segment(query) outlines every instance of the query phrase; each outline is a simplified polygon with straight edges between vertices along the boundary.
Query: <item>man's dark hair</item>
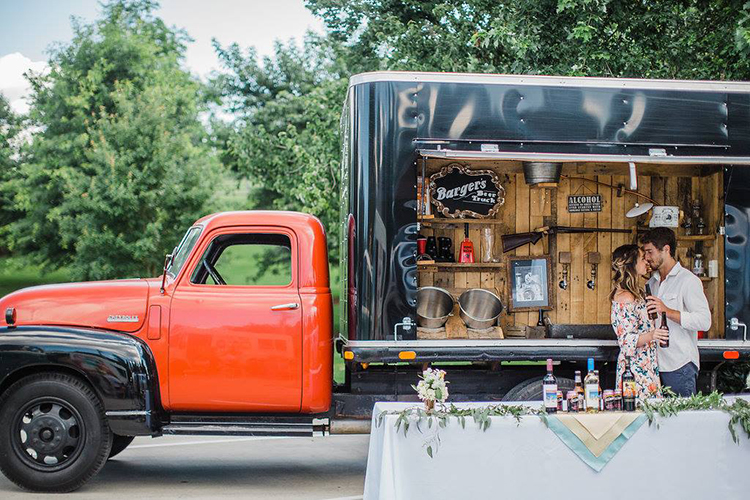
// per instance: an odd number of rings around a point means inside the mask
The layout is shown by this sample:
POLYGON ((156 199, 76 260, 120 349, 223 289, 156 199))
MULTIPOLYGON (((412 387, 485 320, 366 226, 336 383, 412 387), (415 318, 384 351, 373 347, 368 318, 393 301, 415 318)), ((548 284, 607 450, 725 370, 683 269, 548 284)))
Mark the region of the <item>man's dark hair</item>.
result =
POLYGON ((659 250, 663 250, 665 245, 670 245, 670 255, 675 259, 676 251, 676 235, 672 229, 665 227, 657 227, 652 229, 651 229, 642 236, 641 241, 642 246, 648 243, 652 244, 659 250))

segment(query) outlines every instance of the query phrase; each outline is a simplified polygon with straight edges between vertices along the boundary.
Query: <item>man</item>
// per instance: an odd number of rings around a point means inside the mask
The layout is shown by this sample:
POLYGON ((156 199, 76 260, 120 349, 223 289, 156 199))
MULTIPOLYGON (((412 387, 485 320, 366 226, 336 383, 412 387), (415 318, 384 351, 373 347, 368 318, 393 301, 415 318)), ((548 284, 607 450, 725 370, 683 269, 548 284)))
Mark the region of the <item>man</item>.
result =
POLYGON ((657 313, 659 317, 656 326, 660 325, 662 312, 666 312, 669 329, 669 347, 658 346, 657 353, 662 385, 671 387, 672 391, 681 396, 689 396, 696 393, 697 376, 699 368, 699 353, 697 343, 697 331, 707 331, 711 325, 711 315, 706 297, 700 279, 691 272, 680 265, 675 258, 676 244, 675 234, 671 229, 660 227, 648 231, 642 239, 644 257, 654 272, 648 283, 653 295, 647 296, 647 309, 649 313, 657 313))

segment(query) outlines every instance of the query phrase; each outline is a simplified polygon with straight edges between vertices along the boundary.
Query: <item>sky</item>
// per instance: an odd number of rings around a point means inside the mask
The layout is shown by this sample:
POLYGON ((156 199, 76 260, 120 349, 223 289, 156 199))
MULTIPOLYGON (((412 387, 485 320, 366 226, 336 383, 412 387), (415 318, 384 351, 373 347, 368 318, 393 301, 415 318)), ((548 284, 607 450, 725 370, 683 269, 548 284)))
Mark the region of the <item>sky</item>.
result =
MULTIPOLYGON (((157 15, 169 25, 185 29, 194 40, 188 47, 185 61, 189 70, 204 79, 212 70, 220 70, 220 65, 211 45, 212 36, 224 46, 235 42, 244 48, 254 46, 260 55, 272 55, 274 40, 287 41, 292 38, 300 42, 308 29, 323 33, 323 23, 312 15, 304 6, 303 0, 161 0, 157 15)), ((25 113, 29 109, 25 99, 30 89, 22 74, 27 71, 45 71, 47 57, 47 50, 53 43, 68 43, 72 37, 71 16, 79 17, 85 24, 99 18, 100 8, 98 0, 0 0, 0 93, 4 94, 16 112, 25 113)))

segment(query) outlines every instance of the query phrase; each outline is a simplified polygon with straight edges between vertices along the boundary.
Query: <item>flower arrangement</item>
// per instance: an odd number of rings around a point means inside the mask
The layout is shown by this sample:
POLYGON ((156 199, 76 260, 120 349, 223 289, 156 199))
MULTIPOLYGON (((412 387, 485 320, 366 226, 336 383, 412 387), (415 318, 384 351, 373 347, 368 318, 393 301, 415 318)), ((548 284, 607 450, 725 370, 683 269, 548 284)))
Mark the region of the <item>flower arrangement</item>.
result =
POLYGON ((416 386, 412 385, 412 388, 417 391, 419 399, 424 401, 426 409, 429 411, 433 410, 436 401, 442 403, 446 401, 449 393, 447 386, 449 382, 445 380, 445 371, 437 369, 428 368, 418 377, 421 379, 416 386))

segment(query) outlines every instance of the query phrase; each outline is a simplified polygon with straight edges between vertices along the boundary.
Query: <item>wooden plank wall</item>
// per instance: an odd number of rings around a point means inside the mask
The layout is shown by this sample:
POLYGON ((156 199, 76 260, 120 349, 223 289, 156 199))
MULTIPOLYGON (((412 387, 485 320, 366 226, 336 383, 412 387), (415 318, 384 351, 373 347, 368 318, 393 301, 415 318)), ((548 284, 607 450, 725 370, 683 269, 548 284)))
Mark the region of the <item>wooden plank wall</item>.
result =
MULTIPOLYGON (((501 235, 525 232, 547 225, 635 229, 637 221, 624 216, 636 199, 633 195, 617 196, 617 191, 598 184, 577 179, 563 179, 557 188, 529 188, 521 172, 504 170, 502 163, 495 163, 490 167, 500 175, 505 191, 505 203, 494 218, 496 223, 491 225, 495 233, 493 256, 499 260, 499 267, 472 269, 420 268, 419 286, 440 286, 457 295, 466 289, 485 288, 497 293, 506 305, 509 299, 507 272, 508 258, 514 256, 551 255, 552 310, 546 313, 552 322, 563 324, 605 324, 610 322, 611 256, 613 250, 626 243, 635 243, 635 234, 594 233, 580 234, 560 234, 544 238, 535 245, 526 245, 506 254, 502 254, 501 235), (597 193, 602 194, 603 208, 601 213, 571 214, 567 211, 567 195, 597 193), (568 288, 564 291, 557 285, 562 278, 563 266, 558 263, 559 252, 571 252, 572 258, 568 275, 568 288), (588 262, 588 252, 598 252, 602 258, 597 268, 596 288, 592 290, 585 285, 591 278, 591 266, 588 262)), ((659 204, 675 205, 689 211, 689 202, 697 196, 703 203, 703 215, 707 225, 706 234, 715 234, 723 216, 723 187, 722 171, 703 177, 675 177, 639 176, 639 192, 649 195, 659 204)), ((723 263, 723 238, 719 237, 711 241, 701 242, 707 271, 709 260, 719 260, 720 278, 703 281, 712 311, 713 326, 708 336, 712 338, 723 336, 724 314, 723 263)), ((464 237, 464 225, 458 222, 452 225, 424 225, 419 233, 427 235, 452 237, 456 257, 464 237)), ((609 175, 599 166, 599 175, 575 172, 582 169, 565 169, 569 175, 616 186, 629 184, 627 175, 609 175)), ((537 324, 538 312, 522 312, 511 314, 503 312, 500 325, 505 329, 516 326, 537 324)), ((481 224, 471 224, 469 234, 475 249, 475 259, 480 263, 482 251, 481 224)), ((678 257, 684 267, 692 268, 692 260, 685 255, 696 243, 692 241, 678 241, 678 257)), ((470 168, 489 168, 480 163, 470 168)), ((676 234, 685 234, 680 227, 676 234)), ((437 169, 433 166, 429 174, 437 169)))

